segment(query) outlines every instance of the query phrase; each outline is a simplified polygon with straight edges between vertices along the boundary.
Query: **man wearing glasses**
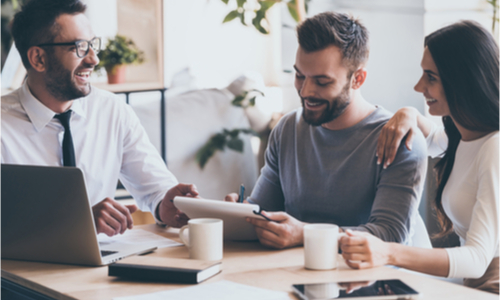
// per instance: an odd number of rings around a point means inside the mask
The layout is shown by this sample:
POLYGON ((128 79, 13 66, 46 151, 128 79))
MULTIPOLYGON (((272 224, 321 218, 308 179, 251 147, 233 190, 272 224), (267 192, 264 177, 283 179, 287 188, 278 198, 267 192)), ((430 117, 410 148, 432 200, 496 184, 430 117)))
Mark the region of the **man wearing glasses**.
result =
POLYGON ((21 88, 2 98, 2 117, 1 153, 2 163, 56 166, 75 166, 81 169, 85 176, 89 198, 92 205, 97 231, 111 236, 132 228, 131 214, 138 208, 134 205, 124 206, 113 199, 118 178, 137 201, 141 209, 152 212, 158 222, 177 227, 186 223, 187 217, 176 209, 169 200, 178 195, 199 195, 194 185, 178 184, 176 178, 166 167, 131 108, 113 94, 92 87, 89 82, 90 75, 99 61, 97 54, 101 45, 101 39, 95 36, 88 20, 83 14, 86 6, 78 0, 35 0, 27 2, 15 16, 12 26, 12 33, 27 73, 27 78, 21 88))

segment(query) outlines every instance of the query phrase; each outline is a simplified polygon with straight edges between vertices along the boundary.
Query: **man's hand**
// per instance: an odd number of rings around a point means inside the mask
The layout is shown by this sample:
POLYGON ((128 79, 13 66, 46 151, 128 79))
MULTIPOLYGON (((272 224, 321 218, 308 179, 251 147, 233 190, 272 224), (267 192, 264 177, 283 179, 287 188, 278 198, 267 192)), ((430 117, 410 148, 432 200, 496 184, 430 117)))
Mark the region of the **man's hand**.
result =
POLYGON ((233 202, 237 203, 239 199, 239 195, 235 193, 231 193, 227 195, 226 195, 224 199, 225 202, 233 202))
POLYGON ((281 249, 301 245, 303 244, 303 227, 306 223, 301 222, 284 212, 267 212, 263 211, 262 214, 274 221, 269 221, 253 218, 247 218, 247 221, 255 226, 256 232, 259 239, 262 244, 271 247, 281 249))
POLYGON ((159 205, 159 215, 162 221, 166 224, 173 227, 181 227, 187 224, 189 218, 183 213, 175 207, 171 200, 178 196, 197 197, 199 194, 197 190, 195 185, 191 184, 184 184, 180 183, 174 187, 169 190, 166 194, 164 198, 159 205))
MULTIPOLYGON (((228 202, 239 203, 239 195, 235 193, 231 193, 227 195, 226 195, 224 199, 225 202, 228 202)), ((248 202, 245 198, 242 203, 248 203, 248 202)))
POLYGON ((133 225, 133 222, 131 214, 137 210, 137 205, 123 205, 111 198, 107 198, 92 207, 97 233, 104 233, 110 237, 117 234, 123 234, 126 229, 132 229, 133 225))
POLYGON ((385 242, 374 236, 366 232, 346 230, 346 236, 341 237, 340 242, 343 257, 349 267, 356 269, 362 269, 385 265, 389 263, 392 252, 390 244, 385 242))

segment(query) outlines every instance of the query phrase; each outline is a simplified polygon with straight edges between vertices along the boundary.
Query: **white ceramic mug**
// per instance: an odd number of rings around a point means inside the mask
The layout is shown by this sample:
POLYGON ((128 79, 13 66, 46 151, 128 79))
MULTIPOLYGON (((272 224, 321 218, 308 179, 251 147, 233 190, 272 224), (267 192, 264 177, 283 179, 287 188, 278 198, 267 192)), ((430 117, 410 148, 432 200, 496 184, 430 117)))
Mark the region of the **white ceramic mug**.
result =
POLYGON ((199 218, 197 219, 192 219, 188 221, 188 225, 182 227, 179 232, 179 238, 189 249, 190 258, 204 260, 220 260, 223 256, 223 222, 221 219, 205 218, 199 218), (186 239, 183 232, 187 229, 188 231, 188 239, 186 239))
POLYGON ((305 268, 315 270, 328 270, 337 268, 338 264, 337 260, 338 256, 338 241, 340 237, 345 234, 339 234, 339 226, 332 224, 308 224, 304 226, 304 248, 305 268))

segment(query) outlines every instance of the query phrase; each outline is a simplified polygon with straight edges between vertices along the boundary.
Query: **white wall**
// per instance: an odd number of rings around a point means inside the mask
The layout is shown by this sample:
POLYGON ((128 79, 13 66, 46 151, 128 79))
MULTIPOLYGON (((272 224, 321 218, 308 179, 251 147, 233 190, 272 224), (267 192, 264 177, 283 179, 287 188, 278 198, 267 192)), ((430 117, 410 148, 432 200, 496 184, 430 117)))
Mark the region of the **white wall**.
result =
POLYGON ((85 14, 89 19, 91 23, 96 36, 105 37, 111 37, 115 36, 118 31, 117 14, 117 0, 83 0, 81 1, 87 5, 87 8, 85 14))
POLYGON ((174 74, 187 67, 196 78, 198 87, 224 87, 245 71, 257 71, 263 75, 266 85, 277 85, 281 67, 280 15, 279 9, 271 8, 269 17, 273 25, 270 35, 262 35, 252 27, 245 27, 237 20, 222 24, 224 17, 235 8, 235 1, 230 1, 229 5, 225 5, 221 0, 164 0, 165 84, 170 85, 174 74))

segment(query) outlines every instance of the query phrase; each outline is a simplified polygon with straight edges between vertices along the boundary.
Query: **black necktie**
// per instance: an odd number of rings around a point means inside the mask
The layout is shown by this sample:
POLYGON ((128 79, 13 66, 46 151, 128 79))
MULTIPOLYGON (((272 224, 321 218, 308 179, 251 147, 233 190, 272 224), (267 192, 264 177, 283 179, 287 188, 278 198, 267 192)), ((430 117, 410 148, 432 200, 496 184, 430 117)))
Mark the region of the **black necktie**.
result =
POLYGON ((61 114, 57 114, 53 117, 58 119, 61 123, 64 128, 63 147, 63 160, 64 166, 76 166, 74 149, 70 127, 71 109, 61 114))

